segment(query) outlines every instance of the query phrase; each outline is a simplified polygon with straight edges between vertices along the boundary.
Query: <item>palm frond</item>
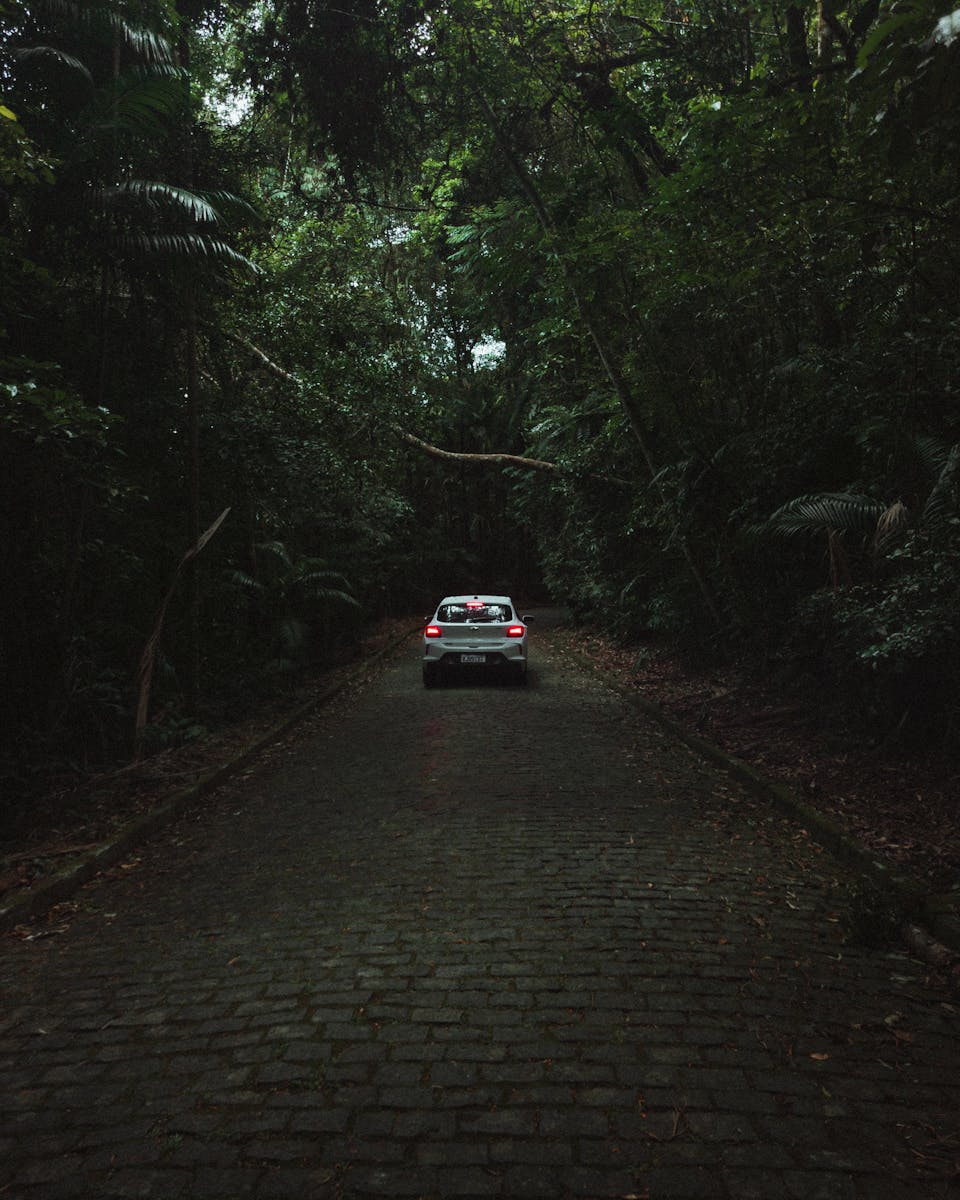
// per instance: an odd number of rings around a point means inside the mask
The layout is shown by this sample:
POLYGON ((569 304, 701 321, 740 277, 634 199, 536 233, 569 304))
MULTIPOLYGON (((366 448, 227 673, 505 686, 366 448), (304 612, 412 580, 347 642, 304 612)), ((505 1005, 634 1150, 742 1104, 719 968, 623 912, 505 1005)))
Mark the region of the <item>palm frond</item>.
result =
POLYGON ((92 85, 94 81, 91 73, 84 63, 74 56, 53 46, 45 45, 35 45, 16 49, 12 53, 13 58, 21 62, 50 61, 80 74, 92 85))
POLYGON ((263 592, 265 588, 263 584, 248 574, 237 569, 228 572, 228 578, 234 583, 240 587, 252 591, 263 592))
POLYGON ((217 261, 258 274, 260 269, 250 260, 223 241, 196 234, 152 233, 124 235, 113 240, 113 244, 124 256, 132 257, 168 258, 178 260, 184 263, 196 263, 217 261))
POLYGON ((946 522, 960 513, 960 449, 959 442, 950 449, 937 480, 927 500, 922 516, 922 522, 925 527, 935 531, 943 527, 946 522))
POLYGON ((288 550, 285 544, 278 540, 256 543, 255 549, 259 552, 267 552, 279 558, 283 565, 289 569, 293 567, 293 563, 288 550))
POLYGON ((206 191, 195 191, 162 182, 142 180, 127 180, 110 187, 99 189, 95 196, 107 205, 127 199, 135 199, 155 210, 178 209, 198 223, 217 224, 225 219, 229 222, 238 219, 260 221, 260 216, 251 204, 232 193, 220 190, 206 191))
POLYGON ((166 38, 152 30, 132 25, 106 3, 97 3, 93 0, 33 0, 32 8, 55 17, 64 17, 77 24, 99 24, 110 29, 135 53, 145 61, 154 62, 172 62, 174 58, 173 48, 166 38))
POLYGON ((329 582, 335 581, 348 590, 351 586, 348 580, 342 573, 329 569, 324 559, 314 556, 304 556, 297 561, 297 569, 304 575, 310 573, 318 578, 322 578, 329 582))
POLYGON ((155 63, 171 63, 174 59, 173 49, 167 39, 151 30, 131 25, 117 14, 110 14, 108 18, 111 26, 129 48, 146 62, 155 63))
POLYGON ((920 435, 913 439, 913 443, 919 462, 930 475, 939 476, 945 467, 953 448, 949 443, 935 437, 927 435, 920 435))
POLYGON ((184 212, 197 222, 216 223, 219 217, 217 210, 202 196, 171 184, 144 180, 128 180, 113 186, 96 190, 96 198, 111 206, 117 201, 134 200, 156 210, 176 208, 184 212))
POLYGON ((157 66, 133 68, 117 78, 111 85, 98 91, 96 98, 79 117, 89 130, 109 133, 120 132, 138 133, 151 137, 161 133, 167 128, 167 119, 180 113, 189 100, 189 75, 183 68, 162 64, 157 66))
POLYGON ((301 561, 297 566, 295 573, 296 581, 300 583, 332 583, 337 582, 348 588, 349 584, 343 575, 334 571, 323 569, 311 569, 301 561))
POLYGON ((278 631, 281 645, 290 653, 295 653, 302 650, 306 644, 309 631, 308 623, 296 618, 287 618, 280 623, 278 631))
POLYGON ((221 222, 242 224, 251 220, 259 224, 263 221, 262 214, 256 209, 254 205, 242 197, 228 191, 219 190, 198 190, 194 194, 206 202, 216 213, 221 222))
POLYGON ((361 605, 357 599, 343 590, 324 587, 310 589, 309 595, 312 600, 324 602, 334 602, 359 609, 361 605))
POLYGON ((842 492, 804 495, 789 501, 770 516, 763 527, 766 531, 789 536, 796 533, 822 532, 826 530, 868 532, 874 529, 885 510, 884 504, 862 495, 842 492))
POLYGON ((893 543, 899 539, 909 526, 909 511, 902 501, 898 500, 884 511, 877 522, 874 538, 874 549, 879 554, 884 553, 893 543))
POLYGON ((142 96, 141 102, 174 113, 189 95, 190 72, 186 69, 171 63, 158 63, 146 66, 140 65, 129 68, 116 78, 109 98, 112 104, 128 98, 132 103, 142 96))

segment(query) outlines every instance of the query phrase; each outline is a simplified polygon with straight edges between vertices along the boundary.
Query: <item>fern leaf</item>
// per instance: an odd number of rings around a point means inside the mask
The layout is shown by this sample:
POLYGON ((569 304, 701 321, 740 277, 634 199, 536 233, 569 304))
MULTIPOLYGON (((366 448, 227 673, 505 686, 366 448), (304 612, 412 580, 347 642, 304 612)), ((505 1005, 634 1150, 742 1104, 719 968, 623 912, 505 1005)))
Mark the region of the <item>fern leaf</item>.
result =
POLYGON ((868 532, 874 529, 885 510, 884 505, 865 496, 852 493, 822 493, 801 496, 789 501, 768 518, 765 527, 770 532, 788 535, 799 533, 831 531, 855 531, 868 532))

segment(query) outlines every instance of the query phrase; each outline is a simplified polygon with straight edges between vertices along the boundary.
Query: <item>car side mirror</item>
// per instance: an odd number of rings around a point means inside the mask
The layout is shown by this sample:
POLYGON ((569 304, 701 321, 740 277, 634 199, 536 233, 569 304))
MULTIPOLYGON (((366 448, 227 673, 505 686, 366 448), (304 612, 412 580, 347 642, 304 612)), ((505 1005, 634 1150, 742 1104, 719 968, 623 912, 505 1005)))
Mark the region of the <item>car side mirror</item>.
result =
POLYGON ((535 619, 532 615, 524 615, 521 619, 524 624, 528 624, 535 619))

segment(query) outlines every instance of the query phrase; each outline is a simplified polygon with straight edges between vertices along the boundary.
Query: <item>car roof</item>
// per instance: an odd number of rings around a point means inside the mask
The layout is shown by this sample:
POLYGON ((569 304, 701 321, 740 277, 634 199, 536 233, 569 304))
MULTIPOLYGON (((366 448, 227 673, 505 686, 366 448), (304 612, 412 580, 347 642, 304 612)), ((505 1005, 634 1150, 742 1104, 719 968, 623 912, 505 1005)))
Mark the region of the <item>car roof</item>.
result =
POLYGON ((508 604, 512 604, 510 597, 505 595, 477 594, 466 594, 444 597, 440 602, 438 606, 452 604, 461 604, 473 600, 478 600, 485 603, 508 604))

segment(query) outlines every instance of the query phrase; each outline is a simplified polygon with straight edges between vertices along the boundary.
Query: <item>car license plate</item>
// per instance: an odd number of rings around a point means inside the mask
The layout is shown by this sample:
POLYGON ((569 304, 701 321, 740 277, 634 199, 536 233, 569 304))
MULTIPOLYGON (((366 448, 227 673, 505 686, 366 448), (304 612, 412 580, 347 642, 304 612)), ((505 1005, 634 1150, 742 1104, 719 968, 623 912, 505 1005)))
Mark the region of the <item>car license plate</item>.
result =
POLYGON ((461 654, 460 660, 462 664, 486 664, 486 654, 461 654))

